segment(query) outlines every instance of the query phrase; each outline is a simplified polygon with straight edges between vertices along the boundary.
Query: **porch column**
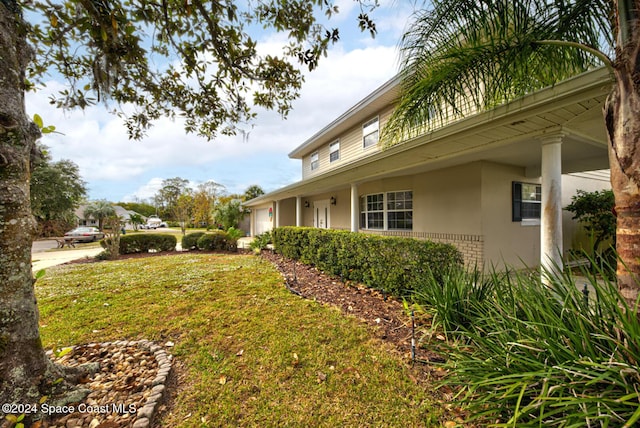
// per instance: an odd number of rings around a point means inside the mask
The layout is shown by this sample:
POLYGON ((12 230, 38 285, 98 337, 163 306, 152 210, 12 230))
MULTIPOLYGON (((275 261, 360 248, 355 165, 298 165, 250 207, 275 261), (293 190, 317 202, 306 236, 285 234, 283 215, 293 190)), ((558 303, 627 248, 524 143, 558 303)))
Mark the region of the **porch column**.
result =
POLYGON ((276 200, 275 205, 275 219, 274 223, 276 228, 280 226, 280 200, 276 200))
POLYGON ((561 181, 561 162, 562 158, 561 147, 563 134, 556 134, 542 138, 542 156, 541 173, 542 177, 541 196, 541 266, 549 273, 562 269, 563 238, 562 231, 561 181))
POLYGON ((296 226, 301 227, 303 222, 302 218, 302 197, 300 196, 296 196, 296 226))
POLYGON ((359 232, 359 200, 358 189, 356 184, 351 184, 351 232, 359 232))

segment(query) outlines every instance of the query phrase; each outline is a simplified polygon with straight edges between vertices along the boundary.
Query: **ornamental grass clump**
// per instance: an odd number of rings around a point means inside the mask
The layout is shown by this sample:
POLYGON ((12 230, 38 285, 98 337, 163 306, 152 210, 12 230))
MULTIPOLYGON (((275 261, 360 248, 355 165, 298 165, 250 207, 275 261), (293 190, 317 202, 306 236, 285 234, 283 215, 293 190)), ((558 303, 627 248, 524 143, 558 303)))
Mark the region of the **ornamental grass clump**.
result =
POLYGON ((505 274, 497 272, 485 273, 479 269, 467 270, 460 266, 453 266, 448 269, 441 271, 437 277, 429 270, 424 276, 409 299, 421 312, 430 312, 433 316, 431 325, 435 329, 439 328, 447 332, 456 332, 470 327, 481 314, 476 311, 486 304, 491 304, 497 286, 505 274))
MULTIPOLYGON (((459 398, 476 420, 497 426, 581 426, 634 426, 640 418, 640 322, 635 308, 628 308, 614 283, 584 270, 578 278, 567 272, 558 278, 548 274, 549 284, 544 286, 539 275, 514 271, 492 282, 491 297, 466 301, 466 319, 456 329, 457 344, 448 348, 450 359, 446 365, 451 374, 444 382, 460 388, 459 398)), ((470 290, 459 293, 464 296, 473 295, 475 274, 466 282, 470 290)))

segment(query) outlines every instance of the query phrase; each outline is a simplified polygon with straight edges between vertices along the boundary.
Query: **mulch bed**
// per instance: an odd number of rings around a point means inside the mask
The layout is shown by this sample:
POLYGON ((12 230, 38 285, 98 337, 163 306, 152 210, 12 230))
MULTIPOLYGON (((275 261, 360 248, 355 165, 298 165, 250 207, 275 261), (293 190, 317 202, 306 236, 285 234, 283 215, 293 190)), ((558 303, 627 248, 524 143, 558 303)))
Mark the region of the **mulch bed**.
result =
POLYGON ((260 256, 273 263, 282 274, 290 290, 302 297, 340 308, 343 313, 359 318, 371 327, 375 335, 382 340, 391 343, 409 362, 416 363, 424 374, 433 372, 429 363, 444 363, 442 356, 420 345, 421 332, 429 327, 429 320, 422 316, 412 319, 411 314, 406 311, 402 302, 360 284, 351 282, 343 282, 340 278, 326 274, 316 268, 284 257, 271 251, 263 251, 260 256), (416 345, 412 351, 412 338, 414 338, 416 345))

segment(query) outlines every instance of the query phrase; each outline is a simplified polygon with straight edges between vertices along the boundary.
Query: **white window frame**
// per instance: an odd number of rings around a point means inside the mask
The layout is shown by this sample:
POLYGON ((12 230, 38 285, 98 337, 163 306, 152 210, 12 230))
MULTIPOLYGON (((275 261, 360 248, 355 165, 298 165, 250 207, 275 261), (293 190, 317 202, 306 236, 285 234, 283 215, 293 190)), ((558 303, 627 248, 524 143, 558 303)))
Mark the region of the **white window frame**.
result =
POLYGON ((318 169, 319 165, 319 152, 317 151, 313 153, 312 153, 310 157, 310 167, 311 171, 318 169))
POLYGON ((412 213, 413 215, 413 192, 409 190, 399 191, 387 192, 385 195, 385 204, 386 212, 385 216, 386 226, 388 230, 413 230, 412 213), (411 228, 393 228, 389 226, 390 221, 389 217, 390 213, 410 213, 411 221, 411 228), (390 195, 394 195, 392 202, 390 196, 390 195), (410 194, 410 198, 406 197, 410 194), (402 207, 397 206, 402 204, 402 207), (395 207, 391 206, 395 204, 395 207))
POLYGON ((376 117, 364 123, 362 127, 363 131, 363 135, 362 139, 363 143, 363 149, 368 149, 368 148, 376 146, 379 140, 379 118, 377 115, 376 117))
POLYGON ((335 141, 329 145, 329 159, 330 163, 340 160, 340 140, 335 141))
POLYGON ((379 192, 365 195, 362 195, 360 199, 360 228, 367 230, 386 230, 385 211, 384 209, 385 205, 385 200, 384 193, 379 192), (382 214, 382 218, 383 222, 382 227, 369 227, 369 215, 373 215, 375 214, 382 214), (382 197, 382 201, 374 201, 369 199, 373 197, 382 197), (380 204, 381 209, 375 208, 371 208, 371 204, 380 204))
POLYGON ((413 214, 413 190, 398 190, 400 191, 379 192, 361 195, 360 200, 360 228, 366 230, 405 231, 413 231, 413 223, 411 220, 411 228, 389 228, 389 214, 399 212, 411 213, 411 218, 413 214), (377 214, 382 212, 383 222, 383 227, 369 227, 369 214, 377 214), (389 195, 394 194, 399 194, 403 194, 403 203, 404 207, 400 208, 396 208, 390 207, 390 199, 389 195), (372 203, 379 205, 380 201, 370 201, 369 197, 382 196, 382 209, 369 209, 372 203), (411 199, 406 199, 407 193, 410 193, 411 199), (410 208, 406 207, 410 204, 410 208))

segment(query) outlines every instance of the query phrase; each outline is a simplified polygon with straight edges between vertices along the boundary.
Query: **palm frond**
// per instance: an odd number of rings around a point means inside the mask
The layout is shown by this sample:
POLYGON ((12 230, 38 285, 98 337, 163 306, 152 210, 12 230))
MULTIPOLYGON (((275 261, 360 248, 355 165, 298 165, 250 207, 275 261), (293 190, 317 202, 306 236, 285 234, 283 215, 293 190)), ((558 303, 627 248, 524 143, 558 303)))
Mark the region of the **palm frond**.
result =
POLYGON ((383 132, 383 143, 392 145, 420 135, 450 120, 484 110, 558 82, 607 62, 613 46, 612 2, 604 0, 547 1, 543 0, 498 0, 435 0, 432 9, 416 15, 415 21, 401 41, 401 66, 402 88, 397 108, 383 132))

